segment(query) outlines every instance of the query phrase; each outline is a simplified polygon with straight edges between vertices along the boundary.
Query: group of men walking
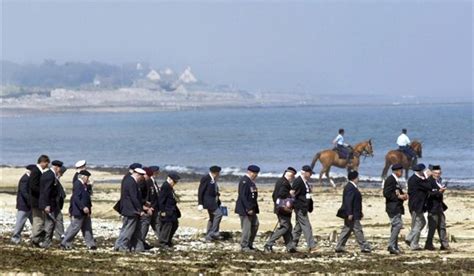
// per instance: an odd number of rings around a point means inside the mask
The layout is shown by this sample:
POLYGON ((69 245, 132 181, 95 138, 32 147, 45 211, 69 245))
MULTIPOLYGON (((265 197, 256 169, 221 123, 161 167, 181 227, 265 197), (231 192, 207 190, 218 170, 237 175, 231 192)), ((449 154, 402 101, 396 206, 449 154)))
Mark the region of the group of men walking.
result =
MULTIPOLYGON (((61 242, 61 248, 65 250, 71 249, 75 237, 81 230, 88 250, 96 250, 96 246, 92 231, 92 186, 89 182, 90 172, 86 170, 86 160, 81 160, 76 163, 76 172, 73 178, 73 190, 70 201, 69 214, 71 218, 71 223, 65 233, 61 213, 66 195, 60 181, 66 169, 61 161, 57 160, 50 162, 46 155, 41 155, 36 165, 29 165, 26 172, 20 179, 17 198, 17 220, 11 240, 15 243, 20 243, 22 230, 28 218, 32 224, 31 242, 34 246, 46 248, 51 247, 54 231, 61 242)), ((146 242, 150 226, 158 241, 157 246, 162 249, 169 249, 173 247, 173 237, 177 230, 181 213, 178 207, 179 198, 174 190, 181 177, 175 173, 169 173, 161 186, 154 180, 160 173, 160 168, 156 166, 145 167, 138 163, 132 163, 122 180, 120 199, 113 208, 122 216, 122 226, 114 246, 115 251, 140 252, 153 248, 146 242)), ((398 245, 399 233, 403 227, 404 201, 408 200, 409 211, 412 217, 411 230, 405 241, 412 250, 422 250, 419 244, 420 234, 426 223, 424 213, 428 212, 428 235, 424 249, 434 250, 433 241, 434 234, 438 230, 442 250, 449 250, 444 212, 447 208, 443 201, 443 196, 446 186, 442 183, 440 166, 431 166, 427 171, 423 163, 413 166, 414 174, 408 179, 408 192, 404 191, 399 179, 402 174, 402 166, 396 163, 392 168, 392 174, 386 179, 383 194, 386 204, 386 209, 391 225, 388 251, 392 254, 402 253, 398 245)), ((275 184, 272 199, 277 220, 274 230, 264 246, 264 252, 273 252, 273 247, 278 239, 283 238, 287 252, 294 253, 303 234, 308 252, 316 252, 316 245, 309 216, 314 209, 312 185, 308 184, 313 172, 310 166, 304 165, 297 177, 297 170, 289 166, 275 184), (293 212, 295 216, 295 227, 291 226, 293 212)), ((240 219, 242 233, 240 242, 241 252, 253 252, 257 250, 254 245, 259 226, 259 208, 258 189, 255 183, 261 169, 257 165, 249 165, 246 173, 239 181, 235 210, 240 219)), ((371 253, 371 245, 365 240, 361 222, 364 216, 362 209, 362 195, 359 189, 359 176, 357 171, 350 171, 347 176, 349 181, 344 188, 341 207, 337 212, 337 216, 345 220, 335 251, 344 253, 347 240, 353 231, 362 253, 371 253)), ((218 180, 222 169, 218 166, 211 166, 208 173, 202 177, 198 189, 198 210, 206 209, 208 213, 208 220, 205 240, 209 242, 223 239, 219 231, 222 217, 227 215, 227 208, 221 204, 218 180)))
POLYGON ((21 243, 21 233, 28 219, 32 225, 31 242, 34 247, 49 248, 52 244, 53 235, 61 241, 61 248, 69 248, 78 232, 82 230, 88 248, 92 250, 96 249, 95 241, 92 234, 92 223, 90 218, 91 208, 91 203, 90 194, 92 190, 88 184, 88 180, 91 174, 85 169, 86 163, 83 159, 76 164, 77 171, 73 180, 73 194, 71 195, 69 213, 71 217, 71 224, 65 232, 64 229, 62 210, 65 202, 66 194, 60 180, 63 175, 67 170, 62 161, 56 160, 50 162, 49 156, 41 155, 38 159, 37 164, 27 165, 25 173, 19 181, 17 197, 17 218, 11 241, 16 244, 21 243))

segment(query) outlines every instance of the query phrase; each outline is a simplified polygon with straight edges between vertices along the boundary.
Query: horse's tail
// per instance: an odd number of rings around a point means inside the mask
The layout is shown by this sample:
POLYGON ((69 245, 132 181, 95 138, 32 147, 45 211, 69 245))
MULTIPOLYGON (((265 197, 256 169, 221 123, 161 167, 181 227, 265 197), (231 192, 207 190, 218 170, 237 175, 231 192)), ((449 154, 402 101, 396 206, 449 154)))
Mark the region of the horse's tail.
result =
POLYGON ((321 154, 319 151, 314 157, 311 164, 311 169, 314 169, 316 163, 319 159, 321 154))

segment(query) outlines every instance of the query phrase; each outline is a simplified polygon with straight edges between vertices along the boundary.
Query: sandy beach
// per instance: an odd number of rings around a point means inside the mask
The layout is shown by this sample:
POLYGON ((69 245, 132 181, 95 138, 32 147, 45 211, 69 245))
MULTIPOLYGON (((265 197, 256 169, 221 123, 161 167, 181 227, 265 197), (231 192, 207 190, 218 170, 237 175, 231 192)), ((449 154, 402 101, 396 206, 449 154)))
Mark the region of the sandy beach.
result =
MULTIPOLYGON (((388 254, 386 247, 389 230, 389 221, 385 211, 384 200, 380 189, 364 188, 362 182, 363 205, 365 217, 362 222, 366 237, 376 248, 373 254, 361 256, 353 238, 349 240, 347 254, 334 254, 335 234, 340 232, 342 220, 334 216, 341 203, 342 189, 315 187, 315 210, 310 216, 314 234, 318 241, 319 252, 315 254, 305 254, 304 242, 300 243, 299 253, 292 255, 285 254, 281 243, 274 247, 276 253, 270 254, 258 253, 248 256, 240 253, 238 244, 240 229, 239 217, 233 211, 237 195, 236 182, 221 182, 221 200, 229 209, 229 216, 224 218, 221 225, 221 231, 227 233, 228 239, 217 243, 204 243, 204 230, 207 223, 207 212, 197 210, 197 192, 198 180, 179 183, 176 189, 181 201, 179 206, 183 213, 176 239, 176 248, 174 252, 163 254, 153 249, 150 253, 133 255, 129 254, 119 254, 112 251, 112 245, 119 232, 120 216, 111 208, 119 197, 119 185, 115 183, 123 177, 118 173, 92 170, 93 177, 96 183, 94 187, 93 204, 93 229, 100 249, 96 252, 85 252, 81 237, 76 238, 75 246, 77 251, 65 252, 55 248, 47 251, 28 247, 29 225, 24 232, 24 240, 21 246, 9 245, 9 238, 15 219, 15 196, 17 181, 23 172, 22 168, 0 168, 0 207, 2 255, 2 271, 49 272, 54 271, 54 263, 48 262, 48 256, 55 256, 56 261, 61 262, 62 271, 80 271, 85 269, 92 272, 151 271, 226 272, 284 273, 291 272, 365 272, 369 271, 412 272, 430 271, 459 272, 474 272, 474 226, 471 215, 474 204, 474 191, 449 190, 446 194, 446 202, 450 209, 446 212, 448 232, 453 250, 449 252, 437 251, 410 252, 404 243, 400 241, 400 246, 406 253, 395 257, 388 254), (24 264, 33 253, 44 257, 40 258, 41 265, 24 264), (72 256, 81 263, 82 268, 68 262, 72 256), (218 262, 227 258, 233 258, 232 262, 218 262), (108 262, 108 258, 123 260, 108 262), (173 260, 187 260, 175 264, 173 260), (172 271, 167 264, 173 262, 172 271), (268 268, 268 262, 275 265, 268 268), (132 265, 125 267, 124 262, 132 265)), ((261 250, 268 235, 275 225, 276 218, 272 211, 271 193, 272 185, 259 185, 260 224, 257 245, 261 250)), ((69 170, 62 178, 69 200, 73 170, 69 170)), ((405 227, 401 233, 402 237, 409 232, 410 215, 405 215, 404 220, 405 227)), ((70 223, 64 207, 65 223, 66 227, 70 223)), ((148 239, 152 244, 155 240, 154 235, 150 232, 148 239)), ((160 176, 159 181, 163 180, 165 176, 160 176)))

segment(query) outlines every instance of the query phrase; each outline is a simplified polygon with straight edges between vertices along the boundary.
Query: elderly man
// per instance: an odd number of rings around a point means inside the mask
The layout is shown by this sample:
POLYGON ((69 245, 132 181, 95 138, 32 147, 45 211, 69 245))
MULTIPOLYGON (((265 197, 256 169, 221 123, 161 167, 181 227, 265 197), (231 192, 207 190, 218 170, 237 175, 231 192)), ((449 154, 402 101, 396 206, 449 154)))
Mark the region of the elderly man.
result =
POLYGON ((31 239, 32 245, 36 247, 40 247, 40 243, 44 237, 44 229, 45 217, 43 211, 39 208, 40 186, 40 180, 43 173, 47 171, 50 161, 49 157, 46 155, 41 155, 38 159, 36 166, 32 168, 28 183, 32 216, 32 222, 33 220, 31 239))
POLYGON ((28 165, 25 172, 20 179, 18 185, 17 197, 16 204, 17 211, 16 222, 14 230, 11 238, 11 242, 18 245, 21 241, 21 233, 28 219, 32 225, 31 208, 28 183, 30 177, 31 171, 35 169, 36 165, 28 165))
POLYGON ((281 178, 276 182, 272 197, 274 205, 274 212, 277 216, 278 220, 278 227, 272 234, 264 246, 264 252, 273 252, 272 247, 279 238, 283 237, 286 248, 288 252, 292 253, 296 252, 293 242, 292 232, 293 228, 291 222, 292 210, 293 212, 294 191, 291 186, 297 172, 293 167, 288 167, 281 178))
POLYGON ((45 235, 44 240, 39 247, 48 248, 52 245, 52 239, 57 223, 62 223, 62 218, 60 202, 58 202, 58 199, 64 191, 62 190, 62 186, 59 182, 60 177, 62 176, 67 169, 63 165, 63 161, 55 160, 51 163, 52 167, 41 176, 40 183, 40 187, 41 191, 39 199, 39 208, 45 212, 45 219, 44 227, 45 235))
POLYGON ((154 211, 154 208, 152 204, 153 199, 152 198, 153 194, 155 193, 152 178, 154 173, 152 169, 148 167, 142 168, 146 173, 144 176, 144 180, 139 183, 139 187, 141 196, 141 200, 145 214, 140 218, 140 223, 139 223, 141 238, 137 240, 134 246, 136 251, 142 251, 154 248, 146 242, 146 239, 154 211))
POLYGON ((72 249, 72 244, 76 235, 81 231, 86 245, 89 250, 95 250, 97 249, 92 230, 92 223, 91 219, 92 207, 90 190, 88 188, 88 182, 91 175, 87 170, 78 171, 76 180, 73 184, 73 191, 70 202, 71 207, 70 209, 71 223, 69 226, 61 243, 61 248, 65 250, 72 249))
POLYGON ((206 209, 208 212, 209 218, 207 226, 207 230, 205 240, 208 241, 218 240, 221 238, 219 233, 220 223, 223 215, 220 207, 221 203, 219 198, 220 194, 219 191, 219 187, 217 183, 221 169, 221 167, 217 166, 213 166, 209 168, 209 173, 201 178, 200 183, 198 190, 198 210, 206 209))
POLYGON ((389 241, 388 250, 391 254, 402 254, 398 246, 398 238, 400 231, 403 227, 403 223, 402 216, 404 213, 404 209, 403 202, 408 199, 408 195, 404 193, 403 189, 399 182, 399 179, 402 175, 403 166, 399 164, 394 164, 392 167, 392 174, 386 179, 383 191, 383 194, 386 200, 386 211, 390 219, 391 227, 391 233, 389 241))
POLYGON ((441 174, 442 174, 440 165, 433 165, 431 171, 431 176, 427 179, 431 186, 431 189, 428 193, 427 203, 426 203, 428 214, 428 234, 425 245, 425 249, 430 250, 435 250, 433 243, 434 234, 437 230, 439 237, 441 245, 440 250, 450 250, 446 229, 446 220, 444 212, 448 209, 447 205, 443 201, 444 193, 448 187, 442 183, 441 174))
POLYGON ((343 194, 342 207, 337 211, 337 216, 344 219, 344 225, 341 231, 335 251, 337 253, 341 253, 345 252, 345 245, 352 232, 354 232, 356 240, 360 247, 362 253, 371 253, 371 245, 365 240, 361 223, 359 222, 363 219, 362 204, 362 195, 359 190, 358 187, 359 180, 357 171, 352 171, 348 173, 348 179, 349 181, 344 188, 343 194))
POLYGON ((248 166, 246 175, 241 178, 238 187, 238 197, 236 203, 235 213, 239 215, 241 223, 242 234, 240 243, 242 252, 255 252, 256 250, 253 245, 258 230, 259 224, 257 214, 259 213, 258 198, 258 192, 255 181, 260 171, 259 167, 255 165, 248 166))
POLYGON ((139 219, 145 214, 141 200, 141 196, 139 188, 139 183, 144 179, 145 172, 142 168, 136 167, 124 176, 121 185, 120 203, 118 207, 119 213, 123 216, 122 221, 123 224, 118 237, 115 243, 114 250, 127 252, 132 250, 133 240, 140 239, 140 234, 139 219))
POLYGON ((405 239, 406 244, 410 247, 411 250, 418 251, 423 249, 419 246, 419 242, 421 231, 426 225, 426 221, 424 216, 426 201, 428 194, 431 189, 431 185, 430 184, 425 177, 424 172, 425 168, 426 168, 424 164, 420 163, 412 167, 415 173, 408 179, 408 192, 409 198, 408 202, 409 210, 412 219, 411 226, 411 230, 405 239))
POLYGON ((161 224, 159 243, 160 249, 171 249, 173 246, 172 239, 179 226, 178 220, 181 216, 181 213, 177 205, 178 199, 175 193, 175 187, 180 179, 179 175, 175 173, 169 173, 167 179, 162 185, 160 193, 158 198, 159 204, 159 208, 161 224))
POLYGON ((161 226, 161 222, 159 218, 158 202, 158 198, 160 190, 160 186, 156 180, 160 173, 160 169, 159 166, 151 166, 149 167, 153 173, 149 180, 151 186, 150 189, 149 200, 150 204, 153 209, 153 215, 152 213, 150 224, 155 234, 156 239, 158 240, 161 226))
POLYGON ((306 243, 309 253, 312 253, 316 251, 316 243, 313 234, 312 227, 310 222, 309 215, 313 210, 312 190, 309 181, 313 172, 310 166, 306 165, 302 167, 300 176, 293 182, 292 187, 295 192, 295 197, 294 206, 295 210, 296 220, 295 226, 293 230, 293 239, 294 247, 296 248, 299 242, 300 237, 302 233, 305 235, 306 243))

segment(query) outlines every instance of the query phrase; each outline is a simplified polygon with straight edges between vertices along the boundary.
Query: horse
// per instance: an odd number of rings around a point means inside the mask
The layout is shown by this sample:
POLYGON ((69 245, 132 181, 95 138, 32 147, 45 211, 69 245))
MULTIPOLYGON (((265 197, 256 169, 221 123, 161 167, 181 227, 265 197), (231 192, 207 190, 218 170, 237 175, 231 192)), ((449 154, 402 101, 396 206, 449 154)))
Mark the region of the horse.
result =
POLYGON ((366 157, 369 156, 373 157, 373 148, 371 139, 364 141, 357 144, 353 147, 353 157, 350 167, 348 164, 347 159, 340 159, 338 153, 332 149, 329 149, 318 152, 314 157, 311 164, 311 168, 313 169, 318 159, 322 165, 322 168, 319 175, 319 184, 322 185, 322 175, 325 174, 334 188, 337 187, 333 180, 329 175, 330 170, 331 166, 335 166, 341 168, 347 168, 348 173, 351 169, 354 170, 358 170, 360 162, 360 157, 362 156, 366 157))
MULTIPOLYGON (((382 180, 382 187, 387 174, 388 170, 391 165, 396 164, 401 164, 405 171, 406 179, 408 179, 408 174, 411 166, 416 164, 412 158, 408 158, 407 155, 399 150, 390 150, 385 156, 385 165, 381 176, 382 180)), ((415 140, 410 143, 411 148, 415 153, 418 158, 422 158, 422 143, 415 140)))

